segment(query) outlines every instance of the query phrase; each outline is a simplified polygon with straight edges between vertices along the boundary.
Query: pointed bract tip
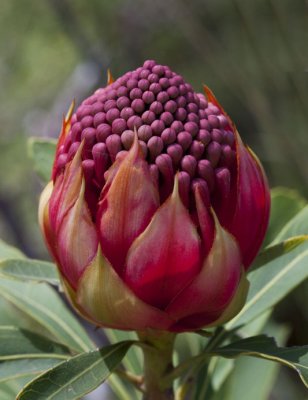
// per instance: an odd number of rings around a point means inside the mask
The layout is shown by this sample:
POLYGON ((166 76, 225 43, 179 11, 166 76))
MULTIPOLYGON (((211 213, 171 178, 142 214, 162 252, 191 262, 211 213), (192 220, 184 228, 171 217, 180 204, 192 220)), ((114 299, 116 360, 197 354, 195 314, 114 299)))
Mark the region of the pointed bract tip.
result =
POLYGON ((129 150, 127 156, 132 160, 136 160, 138 156, 139 157, 144 158, 143 155, 142 148, 139 142, 136 128, 134 128, 134 139, 130 149, 129 150))
POLYGON ((218 105, 221 109, 221 107, 212 91, 211 90, 208 86, 204 84, 203 86, 205 95, 208 101, 214 103, 212 104, 218 105))
POLYGON ((73 101, 71 103, 66 115, 64 119, 64 120, 67 125, 70 121, 75 107, 75 99, 73 99, 73 101))
POLYGON ((85 139, 83 139, 80 144, 79 147, 72 160, 72 163, 77 161, 77 160, 81 162, 82 157, 81 157, 85 142, 85 139))
POLYGON ((174 177, 174 184, 172 193, 171 197, 175 199, 177 198, 182 199, 180 198, 179 189, 179 173, 178 171, 174 177))
POLYGON ((113 77, 110 69, 108 67, 107 72, 107 85, 109 85, 113 83, 114 81, 114 77, 113 77))
POLYGON ((232 130, 235 131, 236 129, 234 122, 232 120, 226 112, 220 103, 217 99, 212 91, 208 86, 204 84, 203 86, 205 95, 208 101, 209 102, 210 102, 219 108, 219 109, 222 113, 227 119, 232 130))
POLYGON ((70 166, 70 164, 73 168, 80 167, 81 169, 82 156, 82 152, 84 145, 84 139, 80 144, 80 145, 77 151, 71 161, 65 165, 65 167, 64 171, 66 171, 68 166, 70 166))
POLYGON ((56 156, 54 160, 51 177, 54 181, 57 173, 56 163, 57 165, 57 156, 60 148, 64 143, 67 136, 70 130, 71 124, 70 124, 75 105, 75 100, 73 100, 68 110, 66 115, 63 115, 61 132, 60 133, 56 149, 56 156))

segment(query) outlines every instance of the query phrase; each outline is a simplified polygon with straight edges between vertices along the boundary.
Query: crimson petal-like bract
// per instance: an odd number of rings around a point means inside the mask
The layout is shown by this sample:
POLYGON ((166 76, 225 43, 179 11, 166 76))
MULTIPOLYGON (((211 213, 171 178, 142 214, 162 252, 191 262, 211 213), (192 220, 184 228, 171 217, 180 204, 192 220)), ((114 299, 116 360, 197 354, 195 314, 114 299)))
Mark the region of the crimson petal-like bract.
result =
POLYGON ((139 297, 149 304, 161 309, 164 309, 168 304, 194 277, 200 270, 201 259, 200 238, 187 210, 183 205, 178 192, 178 184, 176 179, 172 194, 157 211, 153 217, 146 230, 134 241, 128 253, 125 271, 124 279, 127 284, 139 297))

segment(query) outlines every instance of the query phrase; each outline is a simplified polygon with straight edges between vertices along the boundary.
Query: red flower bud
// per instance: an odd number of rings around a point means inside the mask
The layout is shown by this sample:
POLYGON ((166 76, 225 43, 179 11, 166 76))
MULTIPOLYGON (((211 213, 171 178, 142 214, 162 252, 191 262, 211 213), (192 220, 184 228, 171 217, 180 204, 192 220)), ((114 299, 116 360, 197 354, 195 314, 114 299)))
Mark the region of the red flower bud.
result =
POLYGON ((100 89, 82 103, 73 116, 71 110, 64 122, 57 148, 51 181, 43 192, 40 202, 40 224, 49 248, 58 266, 67 293, 71 301, 81 314, 99 325, 123 329, 142 330, 148 328, 173 331, 185 331, 222 323, 233 317, 243 305, 248 287, 245 272, 258 252, 268 224, 270 201, 266 178, 259 162, 250 149, 244 146, 235 127, 209 89, 205 87, 205 95, 195 93, 182 77, 153 61, 146 61, 143 66, 115 80, 109 78, 108 86, 100 89))

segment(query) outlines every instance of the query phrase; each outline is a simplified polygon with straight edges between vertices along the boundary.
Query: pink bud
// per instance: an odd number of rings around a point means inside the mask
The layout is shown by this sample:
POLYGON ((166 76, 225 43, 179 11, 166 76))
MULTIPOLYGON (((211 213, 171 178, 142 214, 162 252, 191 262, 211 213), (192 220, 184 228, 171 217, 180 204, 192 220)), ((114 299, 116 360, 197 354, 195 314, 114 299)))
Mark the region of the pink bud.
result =
POLYGON ((58 266, 66 292, 77 309, 95 324, 119 329, 138 330, 154 329, 181 332, 221 324, 239 312, 247 292, 246 272, 258 251, 264 237, 269 217, 270 200, 266 177, 259 161, 249 148, 244 145, 232 122, 209 89, 205 87, 205 94, 195 93, 182 77, 152 60, 147 60, 142 66, 99 89, 79 106, 75 114, 64 119, 57 147, 51 181, 42 194, 39 209, 40 225, 50 251, 58 266))

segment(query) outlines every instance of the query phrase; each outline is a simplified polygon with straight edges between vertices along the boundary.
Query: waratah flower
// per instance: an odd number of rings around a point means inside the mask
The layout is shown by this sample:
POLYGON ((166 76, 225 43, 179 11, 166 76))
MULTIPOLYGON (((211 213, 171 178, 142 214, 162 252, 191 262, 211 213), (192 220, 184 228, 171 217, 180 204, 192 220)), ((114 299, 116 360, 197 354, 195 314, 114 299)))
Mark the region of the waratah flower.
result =
POLYGON ((73 115, 71 110, 64 122, 58 143, 51 181, 42 194, 40 202, 40 224, 50 251, 58 266, 65 290, 72 303, 81 314, 98 325, 122 329, 143 330, 147 328, 174 331, 193 330, 222 323, 233 317, 242 307, 247 291, 246 271, 255 257, 263 240, 268 221, 270 203, 268 186, 263 170, 256 156, 243 143, 233 124, 209 89, 205 88, 205 94, 195 93, 190 85, 179 75, 153 61, 146 61, 142 66, 114 81, 110 76, 107 87, 99 89, 82 103, 73 115))

